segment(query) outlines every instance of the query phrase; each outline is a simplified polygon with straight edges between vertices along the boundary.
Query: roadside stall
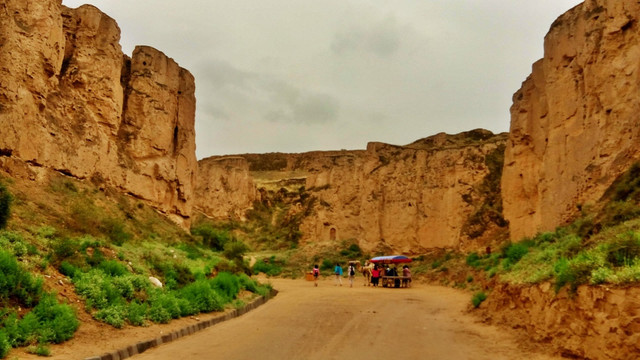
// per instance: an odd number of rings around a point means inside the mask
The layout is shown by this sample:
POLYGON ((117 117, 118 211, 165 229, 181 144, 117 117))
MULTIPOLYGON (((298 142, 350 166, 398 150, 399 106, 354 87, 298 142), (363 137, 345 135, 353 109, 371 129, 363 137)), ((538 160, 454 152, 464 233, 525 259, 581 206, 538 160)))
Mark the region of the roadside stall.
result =
POLYGON ((406 277, 399 274, 397 270, 397 264, 408 263, 412 262, 412 259, 406 256, 402 255, 391 255, 387 256, 381 256, 372 258, 370 262, 378 265, 382 265, 385 270, 384 274, 381 278, 383 287, 394 287, 398 288, 401 287, 401 284, 408 284, 410 281, 410 277, 406 277), (393 265, 393 268, 390 266, 393 265))

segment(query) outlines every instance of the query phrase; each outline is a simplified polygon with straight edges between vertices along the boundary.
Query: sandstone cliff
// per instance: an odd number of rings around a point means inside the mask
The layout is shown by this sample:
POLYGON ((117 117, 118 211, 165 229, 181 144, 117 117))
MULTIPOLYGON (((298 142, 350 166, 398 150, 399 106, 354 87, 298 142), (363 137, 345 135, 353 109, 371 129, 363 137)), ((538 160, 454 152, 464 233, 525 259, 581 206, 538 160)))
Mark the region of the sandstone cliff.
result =
POLYGON ((466 248, 477 248, 506 234, 506 224, 501 216, 501 202, 499 196, 499 183, 506 134, 494 135, 482 129, 456 135, 439 134, 405 146, 397 146, 380 143, 370 143, 365 151, 332 151, 297 154, 245 154, 254 178, 259 187, 277 184, 271 191, 292 183, 295 189, 304 185, 306 192, 318 199, 311 214, 303 219, 301 244, 336 243, 343 241, 356 241, 364 251, 391 251, 409 254, 418 254, 435 247, 466 248))
POLYGON ((192 205, 192 194, 196 170, 194 120, 195 112, 194 77, 162 53, 150 47, 137 47, 130 59, 123 54, 119 45, 120 31, 115 21, 92 6, 86 5, 74 10, 64 7, 59 0, 28 1, 6 0, 0 6, 0 125, 3 135, 0 139, 0 152, 5 168, 20 161, 34 168, 52 169, 77 178, 85 178, 113 187, 147 202, 180 223, 187 225, 192 205))
POLYGON ((225 156, 202 159, 198 163, 197 185, 195 191, 195 207, 205 215, 218 219, 243 219, 246 212, 258 198, 257 190, 249 171, 249 164, 245 158, 238 156, 225 156))
POLYGON ((505 218, 510 221, 511 237, 515 239, 552 229, 574 218, 578 212, 578 206, 596 203, 619 175, 640 158, 640 128, 638 118, 640 107, 640 48, 638 43, 640 38, 640 5, 637 1, 623 0, 588 0, 560 16, 553 24, 544 41, 544 58, 534 64, 532 73, 512 99, 510 135, 505 155, 505 164, 502 183, 505 218))

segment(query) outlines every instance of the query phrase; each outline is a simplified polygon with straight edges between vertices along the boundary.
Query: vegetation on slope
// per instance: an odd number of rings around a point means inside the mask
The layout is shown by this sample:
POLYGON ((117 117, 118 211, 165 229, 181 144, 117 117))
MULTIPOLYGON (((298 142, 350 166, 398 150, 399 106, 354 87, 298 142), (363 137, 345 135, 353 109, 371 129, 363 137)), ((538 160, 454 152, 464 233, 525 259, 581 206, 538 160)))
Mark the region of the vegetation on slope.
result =
POLYGON ((605 284, 624 286, 640 283, 640 164, 635 164, 614 183, 598 206, 581 206, 582 215, 570 224, 558 228, 552 232, 541 233, 531 238, 526 238, 514 243, 508 242, 496 251, 473 252, 469 254, 447 253, 428 256, 414 268, 414 272, 426 274, 429 278, 447 284, 477 291, 472 302, 477 307, 487 295, 482 291, 493 286, 496 281, 518 284, 534 284, 551 281, 557 292, 566 287, 571 293, 584 284, 594 285, 605 284))
POLYGON ((228 241, 220 247, 204 234, 190 235, 140 201, 107 189, 101 191, 89 183, 56 174, 41 188, 28 181, 5 179, 6 187, 0 187, 0 220, 8 219, 7 228, 0 232, 0 300, 0 358, 5 356, 11 347, 27 346, 30 352, 42 355, 50 354, 47 344, 62 342, 72 337, 79 324, 80 313, 85 312, 95 319, 118 328, 168 322, 172 319, 202 312, 218 311, 242 301, 238 297, 242 290, 264 295, 270 291, 269 286, 260 285, 246 274, 250 272, 243 256, 248 247, 239 241, 228 241), (157 277, 164 286, 158 289, 149 282, 149 276, 157 277), (56 290, 71 290, 74 294, 57 295, 56 290), (74 299, 74 303, 67 304, 65 299, 74 299))

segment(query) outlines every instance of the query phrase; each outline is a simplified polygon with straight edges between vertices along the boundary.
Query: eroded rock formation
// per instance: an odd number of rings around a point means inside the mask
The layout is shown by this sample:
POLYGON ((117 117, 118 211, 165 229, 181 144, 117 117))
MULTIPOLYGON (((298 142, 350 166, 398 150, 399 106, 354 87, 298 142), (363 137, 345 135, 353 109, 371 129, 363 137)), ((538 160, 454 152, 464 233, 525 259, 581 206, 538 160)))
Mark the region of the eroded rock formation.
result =
POLYGON ((543 231, 551 230, 575 218, 579 206, 596 203, 619 175, 640 159, 640 122, 637 117, 640 110, 640 47, 638 43, 640 38, 640 5, 637 1, 623 0, 588 0, 560 16, 553 24, 544 41, 544 58, 534 64, 532 73, 512 99, 510 136, 506 151, 502 185, 505 217, 510 221, 511 237, 515 240, 543 231))
POLYGON ((243 219, 246 211, 258 197, 257 190, 249 171, 249 164, 245 158, 238 156, 225 156, 223 157, 212 157, 200 160, 198 164, 198 172, 196 192, 195 207, 205 215, 218 219, 243 219))
POLYGON ((439 134, 404 146, 370 143, 365 151, 333 151, 298 154, 283 154, 243 155, 249 162, 254 175, 258 178, 263 173, 281 173, 279 185, 295 180, 294 189, 304 185, 307 193, 317 199, 311 215, 304 218, 301 227, 303 244, 325 243, 332 244, 355 241, 366 251, 391 251, 409 254, 419 254, 430 248, 476 248, 486 245, 487 241, 500 239, 506 232, 506 224, 502 218, 499 191, 502 160, 506 134, 494 135, 484 129, 455 135, 439 134))
POLYGON ((556 294, 551 283, 529 286, 520 286, 501 284, 493 290, 486 302, 480 305, 485 318, 489 322, 523 330, 533 340, 546 343, 560 352, 564 357, 586 359, 635 359, 640 351, 640 292, 639 288, 610 288, 603 286, 580 286, 574 295, 565 289, 556 294))
POLYGON ((194 77, 161 52, 149 47, 137 47, 130 59, 123 54, 119 44, 120 30, 115 21, 93 6, 85 5, 77 9, 70 9, 61 5, 59 0, 27 1, 9 0, 0 4, 0 123, 3 135, 0 139, 0 154, 10 159, 6 164, 22 161, 33 167, 43 167, 117 188, 147 202, 185 226, 190 216, 196 169, 194 122, 195 110, 194 77))

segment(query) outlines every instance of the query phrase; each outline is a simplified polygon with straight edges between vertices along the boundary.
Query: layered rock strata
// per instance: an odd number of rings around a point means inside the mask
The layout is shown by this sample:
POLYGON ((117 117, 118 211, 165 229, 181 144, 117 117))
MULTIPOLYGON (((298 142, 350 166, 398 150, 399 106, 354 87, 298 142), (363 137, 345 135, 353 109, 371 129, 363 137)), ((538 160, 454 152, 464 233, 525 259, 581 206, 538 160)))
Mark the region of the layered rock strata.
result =
MULTIPOLYGON (((364 251, 390 251, 408 254, 417 254, 432 248, 472 248, 484 245, 506 231, 505 223, 499 224, 479 213, 487 197, 488 189, 482 189, 491 170, 487 163, 487 157, 497 156, 497 165, 493 168, 498 172, 492 193, 499 194, 499 179, 506 134, 494 135, 484 129, 455 135, 439 134, 405 146, 398 146, 380 143, 369 143, 366 150, 314 152, 299 154, 281 154, 245 155, 256 178, 265 172, 281 174, 280 183, 285 183, 288 177, 296 176, 295 180, 303 179, 306 192, 317 199, 312 214, 304 219, 301 225, 303 244, 357 242, 364 251), (479 219, 473 222, 474 214, 479 219)), ((500 211, 499 196, 494 207, 500 211)))
POLYGON ((119 189, 147 202, 179 223, 187 225, 192 205, 192 195, 196 170, 194 120, 195 112, 194 77, 161 52, 149 47, 136 47, 131 59, 124 55, 119 44, 120 30, 115 21, 93 6, 85 5, 77 9, 70 9, 61 5, 59 0, 27 1, 9 0, 0 4, 0 125, 3 135, 0 139, 0 156, 27 163, 31 166, 51 169, 79 178, 85 178, 119 189))
POLYGON ((247 209, 251 208, 254 201, 258 199, 258 193, 252 177, 249 171, 249 164, 245 158, 238 156, 225 156, 223 157, 212 157, 200 160, 198 166, 197 186, 195 190, 196 198, 194 204, 197 209, 208 216, 218 219, 235 219, 242 220, 247 209))
POLYGON ((616 178, 640 158, 640 123, 638 116, 640 109, 640 23, 640 3, 629 0, 587 0, 558 18, 553 24, 544 41, 544 58, 534 64, 532 73, 514 95, 511 111, 511 128, 506 151, 502 185, 505 217, 509 219, 512 239, 516 240, 543 231, 548 231, 573 219, 578 214, 580 205, 596 204, 616 178))
POLYGON ((364 251, 388 251, 407 254, 419 254, 433 248, 473 248, 486 243, 491 235, 495 235, 496 224, 489 221, 483 224, 484 228, 472 239, 470 235, 469 219, 476 211, 487 195, 478 189, 490 172, 485 160, 490 154, 502 151, 507 135, 494 136, 489 132, 478 130, 453 136, 440 134, 406 146, 396 146, 379 143, 370 143, 365 153, 359 155, 347 154, 342 156, 330 155, 332 167, 311 172, 306 181, 306 188, 318 196, 319 202, 314 215, 307 218, 302 225, 305 242, 332 242, 354 239, 364 251))

